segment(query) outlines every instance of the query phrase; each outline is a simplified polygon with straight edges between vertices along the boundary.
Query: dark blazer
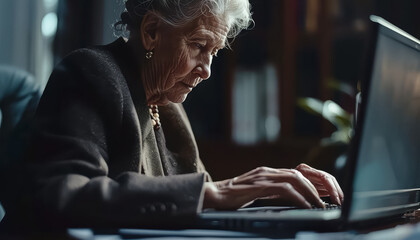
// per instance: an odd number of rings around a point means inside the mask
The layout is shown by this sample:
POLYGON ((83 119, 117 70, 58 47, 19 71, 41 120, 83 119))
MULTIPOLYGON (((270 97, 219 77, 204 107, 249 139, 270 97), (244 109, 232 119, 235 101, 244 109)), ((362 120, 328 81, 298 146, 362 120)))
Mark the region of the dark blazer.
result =
POLYGON ((170 216, 191 216, 200 211, 203 197, 203 186, 206 174, 199 157, 196 143, 187 117, 181 104, 172 104, 159 108, 166 139, 166 146, 176 160, 170 163, 162 162, 152 126, 136 59, 124 40, 121 38, 107 46, 77 50, 66 57, 55 69, 52 74, 39 104, 35 119, 36 129, 28 156, 31 182, 27 190, 28 202, 36 218, 45 224, 71 226, 139 226, 170 216), (167 172, 178 175, 164 176, 167 172))

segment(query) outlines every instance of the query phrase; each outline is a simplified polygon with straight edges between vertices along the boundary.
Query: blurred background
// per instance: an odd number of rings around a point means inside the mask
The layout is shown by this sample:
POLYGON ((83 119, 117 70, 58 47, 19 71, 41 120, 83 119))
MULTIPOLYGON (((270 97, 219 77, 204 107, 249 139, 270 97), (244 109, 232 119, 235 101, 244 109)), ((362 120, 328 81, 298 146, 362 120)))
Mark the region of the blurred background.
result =
MULTIPOLYGON (((368 15, 373 14, 381 16, 416 37, 420 39, 420 1, 411 0, 251 0, 255 24, 252 29, 241 33, 232 44, 233 50, 223 50, 213 62, 211 78, 200 85, 191 93, 184 104, 197 139, 201 157, 215 180, 236 176, 259 165, 290 168, 304 162, 336 174, 346 161, 344 155, 351 137, 355 102, 363 64, 364 51, 369 29, 368 15)), ((32 74, 38 82, 44 87, 55 64, 72 50, 86 46, 110 43, 118 37, 111 25, 117 21, 124 8, 123 0, 1 0, 0 5, 0 65, 11 65, 25 70, 32 74)))

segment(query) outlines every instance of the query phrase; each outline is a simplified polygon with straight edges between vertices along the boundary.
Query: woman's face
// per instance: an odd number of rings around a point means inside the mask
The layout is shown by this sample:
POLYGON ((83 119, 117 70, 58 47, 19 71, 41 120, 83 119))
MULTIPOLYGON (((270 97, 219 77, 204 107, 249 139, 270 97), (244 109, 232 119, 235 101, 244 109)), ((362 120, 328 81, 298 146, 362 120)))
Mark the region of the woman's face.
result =
POLYGON ((181 28, 174 28, 166 25, 158 29, 160 38, 154 52, 153 59, 155 63, 156 74, 162 83, 159 87, 161 91, 161 100, 175 102, 183 102, 186 98, 188 93, 202 81, 210 77, 211 71, 210 69, 213 57, 216 56, 218 50, 224 48, 228 31, 228 27, 221 21, 213 17, 202 17, 181 28))

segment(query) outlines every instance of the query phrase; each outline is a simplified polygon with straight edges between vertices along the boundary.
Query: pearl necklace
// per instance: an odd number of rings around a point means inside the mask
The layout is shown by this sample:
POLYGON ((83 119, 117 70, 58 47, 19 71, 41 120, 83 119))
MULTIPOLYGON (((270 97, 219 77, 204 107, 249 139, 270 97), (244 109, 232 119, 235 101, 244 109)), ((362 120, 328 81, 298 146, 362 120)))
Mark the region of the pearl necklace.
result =
POLYGON ((160 128, 161 124, 159 116, 159 112, 158 107, 157 105, 149 105, 149 112, 151 117, 152 123, 152 127, 153 125, 154 130, 158 130, 160 128))

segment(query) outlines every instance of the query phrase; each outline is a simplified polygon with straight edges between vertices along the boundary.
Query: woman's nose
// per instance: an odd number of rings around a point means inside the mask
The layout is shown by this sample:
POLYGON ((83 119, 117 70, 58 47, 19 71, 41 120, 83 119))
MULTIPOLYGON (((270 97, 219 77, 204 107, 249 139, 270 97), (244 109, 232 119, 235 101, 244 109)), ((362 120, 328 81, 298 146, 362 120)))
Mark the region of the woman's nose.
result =
POLYGON ((203 61, 199 64, 198 64, 194 70, 194 73, 198 74, 200 78, 201 78, 204 80, 208 79, 210 77, 211 73, 211 57, 204 61, 203 61))
POLYGON ((196 73, 200 76, 198 77, 202 78, 204 80, 208 79, 210 77, 211 73, 210 66, 208 65, 200 65, 195 68, 196 73))

